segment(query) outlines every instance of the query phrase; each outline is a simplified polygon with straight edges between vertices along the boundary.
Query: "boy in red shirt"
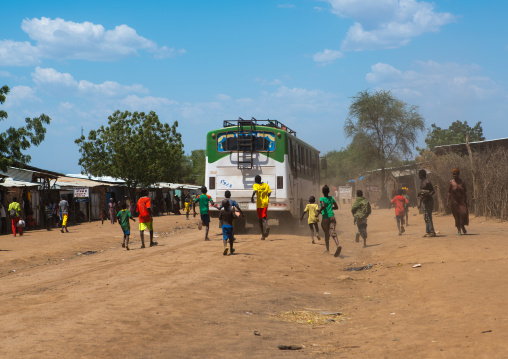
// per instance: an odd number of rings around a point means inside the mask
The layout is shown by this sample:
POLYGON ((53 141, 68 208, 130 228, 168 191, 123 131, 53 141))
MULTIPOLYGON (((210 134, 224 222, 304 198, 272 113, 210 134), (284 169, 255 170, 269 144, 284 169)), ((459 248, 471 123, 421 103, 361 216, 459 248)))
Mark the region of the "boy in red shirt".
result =
POLYGON ((396 196, 393 198, 390 204, 389 209, 393 204, 395 207, 395 213, 397 221, 397 226, 399 231, 399 235, 401 235, 405 232, 404 225, 404 220, 406 211, 406 207, 408 203, 408 202, 407 198, 403 196, 403 190, 399 189, 396 196))
POLYGON ((153 241, 153 227, 152 214, 151 201, 148 195, 148 191, 145 189, 141 191, 141 197, 137 203, 137 211, 139 214, 139 222, 140 236, 142 244, 141 248, 145 248, 144 237, 144 230, 148 228, 150 235, 150 247, 159 244, 153 241))

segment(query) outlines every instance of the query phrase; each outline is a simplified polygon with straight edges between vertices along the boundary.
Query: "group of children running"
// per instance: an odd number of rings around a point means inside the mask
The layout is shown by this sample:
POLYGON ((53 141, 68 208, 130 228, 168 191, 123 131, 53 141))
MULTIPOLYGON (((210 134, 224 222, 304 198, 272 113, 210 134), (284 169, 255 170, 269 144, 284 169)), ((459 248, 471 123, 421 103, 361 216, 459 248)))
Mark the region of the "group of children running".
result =
MULTIPOLYGON (((194 218, 197 214, 195 206, 199 207, 200 220, 198 224, 199 231, 205 226, 205 241, 209 241, 210 207, 220 210, 219 219, 223 237, 223 255, 234 254, 235 250, 234 245, 235 240, 233 223, 240 215, 245 217, 237 202, 231 198, 231 191, 225 191, 225 198, 220 205, 214 203, 212 197, 207 194, 207 189, 205 185, 201 189, 201 194, 194 199, 192 205, 194 218)), ((342 251, 336 232, 336 219, 333 211, 338 209, 338 205, 333 196, 330 196, 330 188, 326 184, 322 189, 322 196, 317 204, 314 196, 310 197, 308 203, 302 213, 300 220, 301 222, 307 213, 312 244, 316 244, 315 239, 321 240, 318 224, 321 216, 321 226, 323 230, 326 249, 324 253, 330 253, 330 236, 337 246, 333 256, 338 257, 342 251)), ((261 176, 256 175, 251 201, 256 202, 257 212, 261 234, 261 240, 265 240, 269 236, 270 228, 268 224, 267 211, 271 190, 268 184, 261 181, 261 176)), ((371 212, 371 206, 368 200, 363 197, 363 190, 358 190, 351 211, 358 229, 355 240, 358 244, 361 236, 363 240, 363 246, 367 247, 367 219, 371 212)), ((144 232, 147 228, 150 233, 150 246, 158 245, 153 240, 153 226, 150 199, 146 190, 143 190, 137 205, 137 212, 139 212, 139 230, 142 244, 140 248, 145 248, 144 237, 144 232)), ((404 226, 408 219, 408 197, 401 188, 391 201, 390 206, 394 205, 399 235, 405 232, 404 226)), ((135 221, 125 203, 117 215, 118 221, 124 233, 123 247, 129 250, 130 220, 135 221)), ((190 210, 190 200, 186 201, 185 210, 188 218, 190 210)))

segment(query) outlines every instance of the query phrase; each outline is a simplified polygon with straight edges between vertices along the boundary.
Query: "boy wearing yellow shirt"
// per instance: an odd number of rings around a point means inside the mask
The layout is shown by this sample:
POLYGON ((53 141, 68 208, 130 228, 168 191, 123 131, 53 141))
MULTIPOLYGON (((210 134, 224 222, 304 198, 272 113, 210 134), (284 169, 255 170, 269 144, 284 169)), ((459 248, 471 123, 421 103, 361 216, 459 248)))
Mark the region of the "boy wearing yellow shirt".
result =
POLYGON ((269 202, 269 198, 271 194, 271 189, 267 183, 261 183, 261 175, 255 175, 255 183, 253 186, 253 193, 251 198, 251 202, 254 203, 254 196, 258 196, 256 201, 257 205, 257 213, 262 236, 260 240, 264 240, 269 235, 270 229, 268 225, 267 213, 267 209, 269 202))
POLYGON ((303 220, 305 213, 308 213, 308 222, 311 234, 312 242, 312 244, 315 244, 314 237, 314 228, 315 228, 317 239, 320 240, 318 225, 319 219, 318 217, 319 213, 319 207, 315 202, 315 198, 316 197, 312 196, 309 199, 309 203, 306 207, 301 216, 300 221, 303 220))

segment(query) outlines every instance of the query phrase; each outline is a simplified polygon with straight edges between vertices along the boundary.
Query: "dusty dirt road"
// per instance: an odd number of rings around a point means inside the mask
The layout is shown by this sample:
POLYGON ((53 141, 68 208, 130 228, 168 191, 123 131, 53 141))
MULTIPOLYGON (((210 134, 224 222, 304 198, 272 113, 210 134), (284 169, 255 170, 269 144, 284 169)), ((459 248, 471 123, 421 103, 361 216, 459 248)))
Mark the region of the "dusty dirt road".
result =
POLYGON ((435 228, 441 233, 435 238, 422 238, 424 227, 422 216, 410 216, 410 225, 403 236, 398 236, 392 210, 374 210, 369 220, 369 247, 354 242, 355 227, 347 208, 337 211, 339 235, 343 251, 340 259, 324 253, 323 241, 312 245, 305 224, 296 235, 281 234, 274 228, 267 241, 260 241, 257 234, 239 235, 234 256, 223 256, 217 221, 212 223, 210 243, 202 241, 204 233, 197 230, 195 220, 186 221, 184 215, 155 217, 155 229, 159 246, 141 250, 136 222, 132 224, 131 252, 120 248, 122 236, 119 226, 97 222, 70 227, 70 233, 31 231, 22 237, 0 236, 0 358, 305 358, 310 357, 349 358, 353 357, 400 358, 508 358, 508 334, 507 224, 472 217, 468 236, 456 236, 451 216, 435 217, 435 228), (301 350, 279 350, 277 345, 299 345, 301 350), (355 272, 344 270, 369 264, 373 269, 355 272))

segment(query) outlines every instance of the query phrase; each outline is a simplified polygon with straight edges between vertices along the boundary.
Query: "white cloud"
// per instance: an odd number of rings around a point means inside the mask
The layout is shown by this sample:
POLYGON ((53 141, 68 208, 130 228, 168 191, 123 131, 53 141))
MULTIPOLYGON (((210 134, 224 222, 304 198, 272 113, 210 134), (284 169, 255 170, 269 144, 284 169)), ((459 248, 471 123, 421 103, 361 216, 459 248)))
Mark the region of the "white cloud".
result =
POLYGON ((40 98, 36 96, 35 91, 31 87, 25 86, 15 86, 10 89, 9 93, 7 94, 5 104, 4 104, 6 108, 24 105, 27 105, 28 103, 41 102, 43 101, 40 98))
POLYGON ((173 105, 177 105, 178 102, 161 97, 153 97, 151 96, 139 97, 136 95, 129 95, 120 102, 122 104, 126 106, 130 109, 134 111, 143 111, 147 112, 153 110, 155 110, 173 105))
POLYGON ((408 44, 412 38, 416 37, 429 32, 438 32, 442 26, 454 22, 456 18, 454 14, 435 12, 433 3, 413 0, 322 0, 331 4, 333 13, 339 16, 353 19, 355 23, 350 27, 341 45, 341 51, 358 51, 396 48, 408 44))
POLYGON ((77 81, 70 73, 61 73, 54 69, 50 68, 46 68, 36 67, 35 71, 31 76, 38 90, 54 95, 70 95, 81 96, 104 97, 112 98, 125 96, 132 93, 148 93, 148 90, 141 85, 136 84, 128 86, 111 81, 106 81, 100 84, 95 84, 85 80, 77 81))
POLYGON ((40 52, 38 48, 33 46, 28 42, 17 42, 10 40, 0 40, 0 65, 9 66, 25 66, 34 65, 39 63, 40 52))
POLYGON ((220 101, 230 101, 232 99, 229 95, 223 94, 218 94, 217 96, 216 94, 216 99, 220 101))
POLYGON ((106 30, 102 25, 89 22, 78 23, 57 18, 53 19, 42 17, 42 18, 27 19, 23 20, 21 27, 35 44, 34 46, 29 42, 17 42, 9 40, 0 41, 0 65, 15 66, 23 66, 39 64, 43 58, 56 59, 75 59, 95 61, 113 61, 132 56, 137 56, 139 51, 145 51, 151 53, 156 58, 164 58, 171 57, 185 53, 184 49, 176 50, 165 46, 159 47, 156 43, 137 34, 135 30, 126 25, 120 25, 111 30, 106 30))
POLYGON ((319 52, 313 55, 313 60, 324 65, 330 64, 336 60, 344 57, 343 53, 339 51, 327 49, 323 50, 325 51, 319 52))
POLYGON ((391 90, 397 97, 411 104, 420 106, 424 115, 429 123, 436 123, 447 127, 452 122, 456 120, 467 121, 472 124, 479 121, 488 122, 505 119, 505 115, 500 115, 499 112, 507 112, 506 100, 506 89, 482 73, 483 69, 476 64, 439 63, 432 61, 424 62, 418 61, 413 65, 413 69, 407 70, 402 70, 388 64, 380 63, 371 66, 371 72, 366 75, 366 80, 376 89, 391 90))
POLYGON ((480 74, 482 70, 478 65, 463 65, 455 63, 438 63, 433 61, 423 62, 419 61, 414 64, 418 71, 412 70, 402 71, 388 64, 378 63, 371 67, 372 71, 365 76, 368 83, 384 86, 398 92, 403 91, 412 92, 416 90, 420 93, 432 94, 442 96, 459 96, 462 98, 474 98, 480 100, 492 95, 499 90, 499 86, 489 78, 480 74))
MULTIPOLYGON (((273 86, 278 86, 282 84, 282 81, 279 79, 268 80, 264 79, 257 77, 259 78, 255 78, 254 81, 259 83, 264 86, 268 85, 273 86)), ((286 77, 287 79, 287 76, 286 77)))

